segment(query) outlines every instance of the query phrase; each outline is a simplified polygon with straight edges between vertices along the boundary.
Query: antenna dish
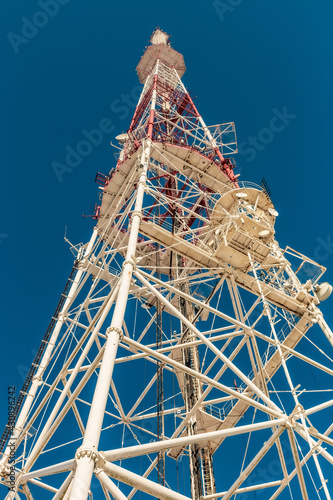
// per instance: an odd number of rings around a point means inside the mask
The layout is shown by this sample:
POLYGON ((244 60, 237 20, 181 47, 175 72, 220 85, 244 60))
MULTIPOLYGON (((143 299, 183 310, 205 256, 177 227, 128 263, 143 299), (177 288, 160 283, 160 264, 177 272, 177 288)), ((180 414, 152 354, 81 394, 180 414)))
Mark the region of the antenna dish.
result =
POLYGON ((279 215, 277 211, 273 208, 269 207, 271 208, 268 208, 268 213, 269 211, 270 215, 277 217, 279 215))
POLYGON ((236 192, 236 197, 241 198, 239 199, 243 198, 246 198, 248 196, 247 193, 242 192, 238 192, 237 194, 236 192))
POLYGON ((333 290, 333 287, 327 281, 316 286, 315 291, 315 293, 319 301, 321 302, 327 299, 331 294, 333 290))
POLYGON ((126 133, 122 133, 124 134, 118 134, 120 135, 116 136, 116 140, 121 144, 123 144, 127 141, 128 137, 128 134, 126 133))
POLYGON ((259 237, 263 238, 269 236, 270 232, 269 230, 263 230, 259 232, 259 237))

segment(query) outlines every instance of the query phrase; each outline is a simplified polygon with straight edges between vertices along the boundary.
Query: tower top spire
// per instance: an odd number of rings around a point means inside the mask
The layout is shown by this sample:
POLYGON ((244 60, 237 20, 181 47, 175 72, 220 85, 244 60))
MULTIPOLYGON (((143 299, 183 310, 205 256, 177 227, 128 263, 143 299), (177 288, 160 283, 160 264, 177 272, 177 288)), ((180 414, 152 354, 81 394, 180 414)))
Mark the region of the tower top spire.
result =
POLYGON ((156 28, 156 29, 153 33, 150 39, 150 41, 153 45, 157 45, 162 44, 168 45, 170 44, 169 39, 170 41, 170 36, 165 32, 161 30, 158 28, 156 28))
POLYGON ((144 83, 158 60, 172 68, 174 68, 178 73, 181 78, 186 70, 183 56, 172 48, 169 41, 170 37, 167 33, 157 28, 156 28, 150 39, 151 44, 146 49, 137 67, 137 71, 140 82, 144 83))

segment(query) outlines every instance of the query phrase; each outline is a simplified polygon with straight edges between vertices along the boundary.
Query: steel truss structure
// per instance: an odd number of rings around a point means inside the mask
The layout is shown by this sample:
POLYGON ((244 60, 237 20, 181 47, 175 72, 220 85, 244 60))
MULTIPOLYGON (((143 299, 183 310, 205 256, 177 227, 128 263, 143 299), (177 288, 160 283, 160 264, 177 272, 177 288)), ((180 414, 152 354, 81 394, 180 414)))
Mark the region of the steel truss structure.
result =
POLYGON ((325 268, 290 248, 282 250, 275 238, 274 222, 278 215, 264 187, 238 181, 232 160, 225 157, 237 153, 234 123, 207 127, 181 80, 185 67, 182 55, 171 48, 167 34, 156 29, 137 69, 143 90, 127 134, 118 137, 121 144, 117 166, 108 176, 98 175, 102 196, 96 215, 97 223, 88 245, 73 247, 77 256, 71 276, 13 412, 15 424, 9 422, 2 437, 1 484, 6 499, 125 499, 147 494, 160 499, 258 499, 330 499, 333 460, 332 447, 332 334, 318 307, 325 286, 318 284, 325 268))

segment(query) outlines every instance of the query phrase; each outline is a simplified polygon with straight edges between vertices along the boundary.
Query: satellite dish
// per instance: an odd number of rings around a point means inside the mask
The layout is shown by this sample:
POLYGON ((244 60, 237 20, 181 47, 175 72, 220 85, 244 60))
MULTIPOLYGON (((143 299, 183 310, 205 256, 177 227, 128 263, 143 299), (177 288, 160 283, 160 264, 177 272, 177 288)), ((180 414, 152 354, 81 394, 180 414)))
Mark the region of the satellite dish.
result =
POLYGON ((241 198, 246 198, 248 196, 247 193, 242 192, 238 192, 237 194, 236 192, 236 197, 241 198))
POLYGON ((269 211, 270 215, 277 217, 279 215, 277 211, 273 208, 269 207, 271 208, 268 208, 268 213, 269 211))
POLYGON ((126 133, 122 133, 124 134, 121 134, 117 136, 116 135, 116 139, 120 144, 124 144, 128 138, 128 134, 126 133))
POLYGON ((259 237, 263 237, 262 238, 269 236, 270 232, 269 230, 263 230, 259 232, 259 237))
POLYGON ((331 295, 333 288, 327 281, 316 286, 315 293, 319 301, 321 302, 325 300, 331 295))

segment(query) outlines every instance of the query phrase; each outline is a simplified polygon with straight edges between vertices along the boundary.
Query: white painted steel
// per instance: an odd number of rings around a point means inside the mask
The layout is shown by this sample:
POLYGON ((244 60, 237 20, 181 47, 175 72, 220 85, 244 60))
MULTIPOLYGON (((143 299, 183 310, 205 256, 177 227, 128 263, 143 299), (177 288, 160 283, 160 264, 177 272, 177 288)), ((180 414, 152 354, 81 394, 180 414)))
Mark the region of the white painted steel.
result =
POLYGON ((71 471, 68 475, 66 479, 63 483, 54 497, 53 500, 61 500, 61 499, 65 493, 71 482, 73 478, 73 471, 71 471))
POLYGON ((101 432, 106 404, 113 370, 114 363, 122 330, 122 327, 133 270, 135 264, 134 260, 141 216, 142 206, 150 154, 150 141, 145 146, 142 154, 141 161, 142 170, 139 177, 136 202, 132 220, 132 224, 126 257, 123 268, 116 304, 105 347, 101 366, 82 445, 83 454, 80 454, 80 448, 77 454, 78 464, 74 475, 72 493, 70 497, 73 500, 85 500, 87 497, 94 468, 95 463, 91 456, 84 454, 84 450, 89 450, 93 453, 97 452, 100 434, 101 432))
POLYGON ((95 471, 95 475, 98 479, 112 495, 112 497, 116 500, 127 500, 127 498, 121 491, 117 486, 107 475, 102 469, 95 471))
POLYGON ((190 500, 189 498, 162 486, 134 473, 124 469, 114 464, 109 462, 105 462, 103 468, 106 473, 112 477, 132 486, 138 488, 142 491, 147 493, 157 498, 168 500, 190 500))
POLYGON ((133 274, 143 283, 163 302, 168 309, 172 310, 173 314, 179 318, 194 334, 216 354, 223 362, 251 388, 255 394, 257 394, 268 406, 276 411, 281 415, 282 413, 279 409, 259 388, 249 379, 219 350, 195 327, 171 304, 152 286, 150 284, 141 274, 141 273, 137 271, 133 274))
MULTIPOLYGON (((274 500, 281 494, 308 499, 317 493, 328 500, 332 499, 325 472, 333 466, 333 442, 328 414, 333 403, 329 386, 322 395, 324 401, 310 398, 311 383, 295 367, 307 367, 331 381, 332 353, 308 333, 312 325, 318 323, 324 338, 333 347, 333 335, 318 307, 315 286, 325 269, 289 247, 282 251, 274 237, 275 208, 260 186, 239 181, 237 189, 224 172, 213 151, 222 144, 222 132, 235 132, 233 123, 208 128, 201 116, 178 112, 191 101, 184 99, 187 91, 179 76, 185 67, 169 68, 166 63, 177 56, 165 43, 159 55, 146 52, 139 66, 140 77, 145 83, 139 102, 136 125, 124 136, 117 169, 109 174, 102 189, 101 215, 85 252, 79 252, 80 265, 18 419, 14 436, 23 450, 16 476, 16 492, 8 492, 6 499, 35 498, 29 490, 55 494, 54 500, 87 500, 94 474, 101 498, 131 499, 138 491, 145 499, 147 494, 164 499, 185 500, 189 497, 175 490, 176 461, 188 461, 187 446, 211 454, 225 474, 216 476, 217 494, 212 483, 213 467, 201 461, 203 485, 202 497, 206 500, 217 498, 230 499, 243 493, 253 500, 257 490, 274 500), (165 385, 164 406, 165 437, 160 441, 152 423, 157 417, 156 397, 156 366, 162 366, 168 381, 165 385), (281 469, 274 480, 252 481, 257 469, 264 470, 272 455, 281 469), (153 481, 160 451, 166 453, 167 488, 153 481), (159 349, 153 338, 158 300, 161 306, 163 341, 159 349), (297 272, 306 264, 318 267, 314 278, 303 283, 297 272), (52 438, 61 434, 68 421, 74 426, 73 441, 60 439, 58 448, 52 438), (164 137, 151 132, 153 119, 162 128, 164 137), (172 109, 169 90, 174 89, 180 99, 172 109), (287 254, 302 260, 295 272, 287 254), (289 438, 288 450, 281 436, 285 428, 289 438), (187 395, 190 379, 197 394, 187 395), (160 280, 155 276, 157 260, 160 264, 160 280), (125 388, 117 378, 119 372, 126 380, 125 388), (302 347, 307 340, 310 344, 304 355, 302 347), (67 353, 62 352, 63 345, 71 345, 67 353), (122 436, 121 445, 116 442, 118 432, 122 436), (142 383, 143 366, 148 375, 142 383), (69 459, 61 463, 54 456, 69 459), (116 484, 110 477, 125 484, 116 484)), ((0 463, 2 474, 8 474, 8 445, 0 463)), ((192 457, 191 481, 196 473, 192 457)))
MULTIPOLYGON (((249 431, 253 432, 271 428, 280 425, 284 426, 288 424, 284 417, 276 420, 261 422, 263 423, 252 424, 224 430, 204 433, 193 436, 188 436, 152 443, 130 447, 119 450, 112 450, 103 452, 104 457, 111 461, 115 461, 123 459, 142 455, 144 454, 157 452, 163 450, 171 449, 173 447, 185 446, 192 443, 206 442, 220 437, 233 436, 249 432, 249 431)), ((284 430, 283 426, 280 433, 284 430)))
POLYGON ((38 454, 45 445, 52 435, 50 431, 51 426, 54 422, 57 415, 65 399, 69 394, 70 388, 93 343, 109 312, 118 292, 118 286, 116 286, 114 291, 106 303, 103 312, 96 325, 89 340, 84 348, 76 365, 64 387, 62 393, 59 397, 57 402, 52 411, 37 441, 25 466, 25 470, 29 471, 34 462, 35 459, 38 454))
POLYGON ((283 427, 279 427, 274 433, 267 442, 266 441, 261 449, 244 470, 239 477, 225 494, 222 498, 222 500, 229 500, 243 482, 245 480, 260 461, 261 459, 269 450, 285 429, 283 427))

